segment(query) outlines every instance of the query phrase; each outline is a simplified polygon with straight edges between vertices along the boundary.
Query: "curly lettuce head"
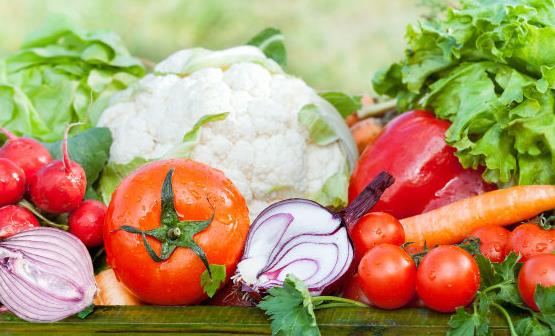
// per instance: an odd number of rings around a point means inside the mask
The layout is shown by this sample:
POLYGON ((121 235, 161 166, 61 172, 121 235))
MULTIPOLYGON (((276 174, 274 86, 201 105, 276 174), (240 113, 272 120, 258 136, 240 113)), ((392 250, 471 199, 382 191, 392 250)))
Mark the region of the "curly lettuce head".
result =
POLYGON ((408 27, 406 36, 408 44, 406 58, 374 76, 374 87, 377 93, 397 97, 399 109, 403 111, 417 108, 433 110, 438 117, 453 122, 446 134, 446 141, 457 149, 457 155, 464 167, 485 166, 484 178, 499 185, 514 184, 555 184, 555 0, 463 0, 457 8, 448 9, 447 15, 440 19, 429 19, 408 27))

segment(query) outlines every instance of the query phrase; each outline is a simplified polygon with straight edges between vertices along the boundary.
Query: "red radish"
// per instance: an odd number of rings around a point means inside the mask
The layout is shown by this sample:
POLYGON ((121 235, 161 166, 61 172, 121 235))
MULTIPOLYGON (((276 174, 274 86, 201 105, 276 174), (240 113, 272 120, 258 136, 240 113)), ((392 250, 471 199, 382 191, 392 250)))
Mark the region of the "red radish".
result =
POLYGON ((0 158, 0 206, 4 205, 13 204, 22 199, 26 188, 26 180, 24 171, 19 166, 9 159, 0 158))
POLYGON ((86 176, 82 167, 78 164, 70 160, 68 153, 67 142, 69 129, 75 124, 67 126, 65 134, 62 149, 63 155, 63 160, 54 160, 43 167, 34 175, 29 180, 29 188, 31 199, 37 208, 49 213, 58 214, 70 212, 78 208, 82 201, 86 190, 86 176))
POLYGON ((0 208, 0 239, 8 238, 9 237, 20 232, 25 231, 31 228, 35 227, 39 227, 39 223, 35 216, 28 210, 22 207, 15 205, 8 205, 0 208))
POLYGON ((23 170, 28 181, 38 170, 48 163, 52 161, 51 155, 44 145, 34 139, 28 138, 21 138, 16 136, 4 128, 0 128, 0 133, 3 133, 8 139, 4 146, 0 148, 0 158, 5 158, 11 160, 23 170))
POLYGON ((89 248, 100 246, 103 242, 103 232, 102 234, 104 219, 108 208, 101 202, 96 200, 86 200, 74 211, 70 215, 68 220, 69 228, 69 232, 76 236, 89 248))

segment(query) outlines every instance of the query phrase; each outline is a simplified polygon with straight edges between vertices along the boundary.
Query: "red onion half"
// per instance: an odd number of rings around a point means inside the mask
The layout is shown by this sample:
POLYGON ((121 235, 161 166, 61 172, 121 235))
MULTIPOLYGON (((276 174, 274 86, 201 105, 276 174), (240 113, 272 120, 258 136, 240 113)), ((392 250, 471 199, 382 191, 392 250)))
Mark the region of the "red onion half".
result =
POLYGON ((0 242, 0 302, 16 315, 24 320, 32 322, 54 322, 75 314, 92 304, 96 289, 92 262, 86 247, 74 236, 66 232, 52 228, 42 227, 21 232, 0 242))
POLYGON ((242 284, 245 291, 264 292, 275 286, 282 286, 287 275, 291 274, 303 281, 312 295, 319 295, 329 286, 341 278, 348 270, 353 259, 353 249, 346 229, 355 223, 374 206, 385 189, 393 183, 391 175, 383 172, 373 181, 368 186, 348 208, 341 212, 335 213, 315 202, 304 199, 289 199, 275 203, 264 210, 254 221, 250 228, 243 257, 237 268, 234 281, 242 284))

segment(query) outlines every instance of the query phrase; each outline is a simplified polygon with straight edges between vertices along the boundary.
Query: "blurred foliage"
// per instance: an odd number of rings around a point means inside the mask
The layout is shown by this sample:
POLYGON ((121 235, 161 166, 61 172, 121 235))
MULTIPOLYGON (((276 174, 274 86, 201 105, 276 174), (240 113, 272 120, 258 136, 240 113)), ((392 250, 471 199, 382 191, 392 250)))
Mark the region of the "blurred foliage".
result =
POLYGON ((371 91, 370 77, 377 69, 387 65, 401 57, 404 44, 402 37, 407 24, 415 20, 423 10, 418 0, 279 0, 263 1, 241 0, 86 0, 61 1, 53 0, 0 0, 0 55, 4 55, 17 49, 25 35, 38 27, 50 14, 64 14, 86 28, 101 28, 112 29, 121 35, 132 53, 150 60, 159 61, 173 51, 194 46, 202 46, 215 49, 228 47, 243 43, 267 26, 274 26, 284 31, 289 57, 289 72, 300 76, 315 87, 325 90, 343 90, 355 93, 371 91))

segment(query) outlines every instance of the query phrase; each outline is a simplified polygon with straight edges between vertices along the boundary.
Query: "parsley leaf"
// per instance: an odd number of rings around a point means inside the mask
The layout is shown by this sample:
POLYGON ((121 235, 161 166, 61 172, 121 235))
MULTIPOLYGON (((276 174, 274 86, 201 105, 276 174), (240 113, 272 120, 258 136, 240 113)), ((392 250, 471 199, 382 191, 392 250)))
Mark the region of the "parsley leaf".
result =
POLYGON ((534 317, 528 317, 520 320, 515 324, 515 328, 518 335, 537 336, 548 336, 552 335, 548 327, 547 327, 540 322, 534 317))
POLYGON ((320 331, 318 327, 314 311, 320 309, 343 307, 367 307, 364 303, 344 298, 329 296, 322 296, 312 297, 306 285, 300 280, 291 274, 286 277, 282 287, 277 287, 271 288, 258 306, 269 316, 271 320, 272 335, 280 335, 285 336, 289 335, 320 336, 320 331))
POLYGON ((538 319, 547 324, 548 324, 551 329, 551 331, 555 336, 555 286, 545 287, 538 285, 535 292, 534 299, 541 313, 535 314, 538 319))
POLYGON ((218 289, 219 289, 226 278, 226 269, 225 265, 209 264, 210 272, 206 269, 202 274, 200 279, 201 281, 201 285, 204 291, 208 296, 208 297, 212 298, 218 289))
POLYGON ((275 287, 270 289, 268 294, 258 306, 271 318, 272 335, 305 335, 309 336, 314 335, 319 336, 320 332, 317 325, 311 296, 305 285, 299 279, 289 274, 283 283, 283 287, 275 287))

